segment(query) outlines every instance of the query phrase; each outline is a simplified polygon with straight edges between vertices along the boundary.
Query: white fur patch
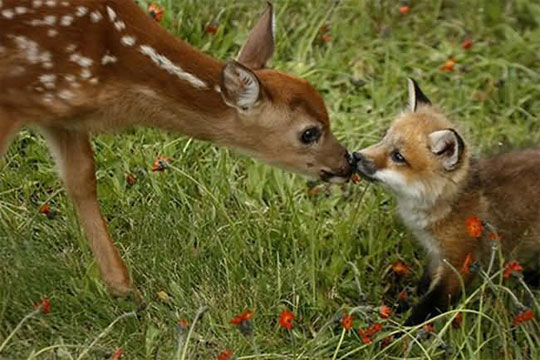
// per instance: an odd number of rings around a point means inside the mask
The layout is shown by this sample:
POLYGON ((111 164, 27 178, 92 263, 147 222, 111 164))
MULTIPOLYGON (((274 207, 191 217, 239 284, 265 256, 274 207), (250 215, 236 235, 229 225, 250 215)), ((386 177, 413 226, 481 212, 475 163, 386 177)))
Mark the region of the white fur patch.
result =
POLYGON ((81 78, 86 80, 91 78, 92 76, 92 75, 91 71, 87 69, 82 69, 80 75, 81 78))
POLYGON ((66 15, 61 18, 60 23, 61 26, 71 26, 75 18, 71 15, 66 15))
POLYGON ((70 100, 74 98, 75 96, 75 94, 69 90, 63 90, 58 93, 58 97, 63 100, 70 100))
POLYGON ((76 77, 74 75, 70 74, 66 75, 64 75, 64 79, 69 82, 72 83, 76 81, 76 77))
POLYGON ((106 53, 102 58, 101 60, 101 64, 103 65, 112 64, 117 62, 117 58, 114 56, 110 55, 110 53, 106 53))
POLYGON ((44 3, 49 7, 53 7, 56 6, 56 1, 54 0, 48 0, 44 3))
POLYGON ((54 95, 50 93, 47 93, 42 96, 44 102, 49 103, 53 102, 54 98, 54 95))
POLYGON ((75 14, 77 17, 81 17, 85 16, 88 12, 89 11, 87 7, 82 6, 78 6, 75 14))
POLYGON ((436 260, 440 259, 440 248, 436 238, 434 238, 431 234, 424 230, 413 229, 414 234, 422 246, 425 250, 431 260, 436 260))
POLYGON ((124 46, 128 46, 130 47, 134 45, 135 45, 136 41, 135 37, 127 35, 121 38, 121 42, 124 46))
POLYGON ((23 7, 18 6, 20 7, 15 7, 15 13, 19 15, 26 14, 27 12, 27 8, 23 7))
POLYGON ((110 20, 112 22, 114 22, 116 19, 116 14, 114 10, 108 6, 107 7, 106 9, 110 20))
POLYGON ((43 4, 43 0, 33 0, 32 3, 32 7, 36 8, 40 8, 43 4))
POLYGON ((380 181, 394 190, 401 193, 403 189, 408 187, 407 182, 404 176, 398 172, 392 170, 386 169, 381 170, 377 170, 373 176, 376 179, 380 181))
POLYGON ((40 81, 46 89, 54 89, 56 85, 55 86, 56 79, 56 75, 52 74, 44 74, 39 77, 39 79, 40 81))
POLYGON ((32 26, 52 26, 56 24, 56 20, 57 20, 56 16, 51 15, 47 15, 49 16, 46 16, 42 19, 34 19, 29 22, 26 22, 32 26))
POLYGON ((98 11, 96 10, 90 14, 90 18, 92 23, 97 23, 103 18, 102 14, 98 11))
POLYGON ((146 45, 142 45, 138 48, 140 52, 151 59, 154 63, 164 70, 171 74, 175 75, 182 80, 186 81, 196 88, 207 88, 207 84, 192 74, 186 72, 179 66, 174 64, 166 57, 156 52, 151 46, 146 45))
POLYGON ((4 11, 3 9, 1 13, 4 18, 8 19, 12 19, 15 15, 14 11, 11 9, 5 9, 4 11))
POLYGON ((58 35, 58 31, 54 29, 50 29, 47 31, 47 35, 50 37, 56 37, 58 35))
POLYGON ((93 60, 87 57, 82 56, 80 53, 75 53, 70 56, 69 60, 78 64, 79 66, 84 67, 89 67, 93 64, 93 60))
POLYGON ((72 44, 68 45, 65 49, 65 51, 69 53, 73 52, 77 49, 77 45, 75 44, 72 44))
POLYGON ((43 51, 38 44, 38 43, 23 36, 12 36, 13 39, 18 49, 24 51, 26 56, 27 61, 32 64, 37 64, 42 63, 44 67, 48 68, 51 63, 52 57, 51 53, 47 51, 43 51))
POLYGON ((126 27, 125 23, 123 21, 119 20, 115 22, 114 25, 117 30, 120 31, 124 30, 126 27))

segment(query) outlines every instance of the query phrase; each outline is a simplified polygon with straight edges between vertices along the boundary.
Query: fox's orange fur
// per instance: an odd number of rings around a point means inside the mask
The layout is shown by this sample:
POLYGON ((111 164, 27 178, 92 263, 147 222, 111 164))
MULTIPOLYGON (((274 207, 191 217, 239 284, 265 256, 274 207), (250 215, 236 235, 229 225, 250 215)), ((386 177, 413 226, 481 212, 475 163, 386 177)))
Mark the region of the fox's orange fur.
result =
MULTIPOLYGON (((456 272, 461 270, 469 253, 480 262, 485 262, 491 253, 492 241, 487 240, 487 236, 476 238, 469 235, 466 230, 466 219, 472 216, 482 219, 487 226, 495 229, 500 237, 500 246, 507 257, 516 258, 529 270, 538 271, 540 267, 540 186, 540 150, 517 151, 479 160, 473 158, 470 149, 454 126, 423 94, 415 82, 410 80, 411 110, 403 113, 392 125, 382 141, 355 154, 360 174, 372 181, 380 182, 395 193, 400 214, 404 221, 427 251, 429 259, 428 269, 429 289, 405 324, 411 325, 420 323, 442 311, 457 297, 462 284, 456 272)), ((470 272, 466 271, 461 274, 466 285, 473 278, 470 272)))

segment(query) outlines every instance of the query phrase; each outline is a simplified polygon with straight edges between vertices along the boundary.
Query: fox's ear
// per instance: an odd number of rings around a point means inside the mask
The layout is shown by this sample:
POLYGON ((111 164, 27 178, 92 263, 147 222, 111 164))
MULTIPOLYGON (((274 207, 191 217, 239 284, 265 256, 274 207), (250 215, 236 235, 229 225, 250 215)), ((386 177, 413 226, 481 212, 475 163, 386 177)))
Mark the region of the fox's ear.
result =
POLYGON ((408 80, 409 103, 409 106, 412 112, 416 111, 419 105, 431 105, 431 101, 427 97, 422 91, 417 83, 414 79, 410 78, 408 80))
POLYGON ((259 80, 255 74, 249 69, 239 63, 233 61, 227 63, 222 70, 220 84, 220 91, 226 104, 241 111, 248 111, 255 106, 261 97, 261 85, 259 80))
POLYGON ((432 152, 437 156, 443 167, 447 171, 455 170, 459 163, 460 163, 465 146, 464 142, 460 135, 454 129, 446 129, 444 130, 436 131, 429 134, 430 147, 432 152))
POLYGON ((251 69, 256 70, 264 68, 274 52, 274 29, 275 29, 273 8, 272 4, 269 0, 267 3, 267 8, 249 35, 238 56, 237 61, 251 69))

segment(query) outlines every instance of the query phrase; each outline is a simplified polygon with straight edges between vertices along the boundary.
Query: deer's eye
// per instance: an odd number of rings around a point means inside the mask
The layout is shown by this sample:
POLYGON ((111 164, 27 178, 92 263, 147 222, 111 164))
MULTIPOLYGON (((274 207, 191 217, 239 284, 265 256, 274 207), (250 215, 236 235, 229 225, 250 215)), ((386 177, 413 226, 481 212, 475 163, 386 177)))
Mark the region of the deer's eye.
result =
POLYGON ((307 129, 301 134, 301 135, 300 139, 303 144, 308 145, 315 143, 320 137, 321 132, 319 128, 315 127, 311 127, 307 129))

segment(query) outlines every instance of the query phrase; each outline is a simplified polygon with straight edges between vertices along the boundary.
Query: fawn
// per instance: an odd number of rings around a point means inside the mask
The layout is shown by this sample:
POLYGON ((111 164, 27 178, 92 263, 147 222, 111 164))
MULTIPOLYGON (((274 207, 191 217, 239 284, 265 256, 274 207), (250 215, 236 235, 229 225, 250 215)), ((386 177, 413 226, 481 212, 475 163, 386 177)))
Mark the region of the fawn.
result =
POLYGON ((138 125, 157 127, 240 150, 270 164, 332 182, 346 181, 352 170, 348 153, 331 132, 328 114, 322 98, 308 82, 278 71, 263 69, 274 51, 274 19, 271 3, 252 30, 236 61, 222 62, 206 55, 171 35, 148 16, 131 0, 0 0, 0 154, 5 153, 10 140, 22 126, 34 126, 44 134, 68 193, 74 204, 102 277, 113 295, 124 296, 132 292, 132 282, 127 269, 109 235, 98 205, 92 147, 90 141, 90 133, 115 130, 138 125))

